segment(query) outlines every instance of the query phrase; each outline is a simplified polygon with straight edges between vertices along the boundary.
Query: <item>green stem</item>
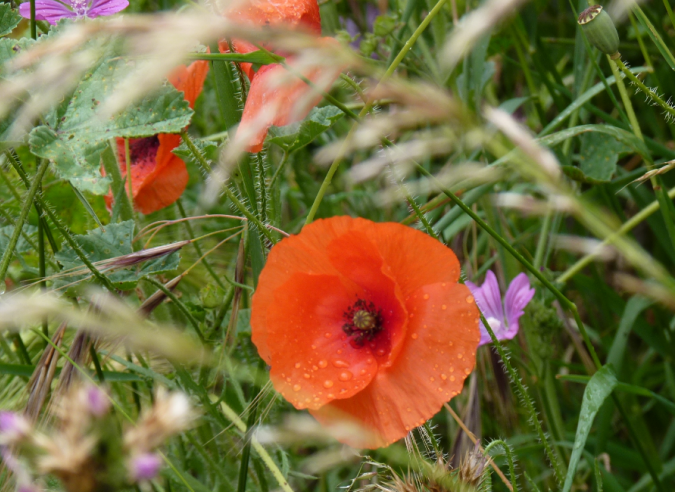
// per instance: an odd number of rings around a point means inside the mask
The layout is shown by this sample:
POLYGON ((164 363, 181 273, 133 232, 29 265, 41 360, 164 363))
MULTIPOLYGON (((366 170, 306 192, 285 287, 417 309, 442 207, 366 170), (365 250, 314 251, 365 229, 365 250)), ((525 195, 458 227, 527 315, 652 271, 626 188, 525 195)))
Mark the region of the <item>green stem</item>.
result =
POLYGON ((13 256, 16 245, 21 234, 22 229, 27 218, 30 210, 33 205, 33 201, 36 195, 42 179, 49 165, 49 161, 43 160, 38 169, 33 182, 30 187, 26 196, 18 219, 16 223, 11 237, 0 262, 0 283, 4 282, 9 265, 13 256))
MULTIPOLYGON (((434 7, 430 11, 404 45, 396 57, 389 66, 387 70, 382 77, 378 85, 389 78, 400 64, 430 23, 433 18, 440 12, 447 0, 439 0, 434 7)), ((358 121, 356 121, 352 126, 338 154, 331 165, 327 174, 308 213, 305 223, 306 225, 312 222, 322 200, 342 160, 355 131, 358 121)), ((372 108, 372 102, 368 102, 363 108, 358 115, 359 120, 365 116, 372 108)))
MULTIPOLYGON (((603 240, 598 247, 598 251, 601 247, 612 244, 617 239, 631 230, 658 210, 660 206, 660 202, 656 200, 650 204, 624 223, 618 230, 603 240)), ((556 283, 561 284, 565 283, 590 263, 591 263, 596 256, 596 253, 590 253, 579 260, 561 275, 556 279, 556 283)), ((669 199, 675 199, 675 187, 668 191, 667 195, 669 199)))
MULTIPOLYGON (((481 321, 488 332, 493 342, 493 346, 497 351, 512 382, 516 387, 517 392, 526 409, 529 414, 531 422, 540 440, 543 445, 548 458, 552 466, 556 479, 557 483, 563 483, 564 476, 560 469, 556 456, 542 428, 533 402, 522 383, 518 374, 509 361, 509 357, 494 333, 491 327, 481 312, 480 313, 481 321)), ((518 490, 516 486, 514 484, 514 490, 518 490)), ((513 473, 511 475, 513 482, 513 473)))
MULTIPOLYGON (((195 235, 189 220, 184 220, 186 230, 193 246, 200 259, 203 257, 202 262, 209 273, 218 285, 224 290, 227 288, 220 278, 213 269, 206 257, 205 258, 202 251, 197 241, 195 241, 195 235)), ((187 215, 182 203, 180 197, 176 202, 177 207, 182 218, 187 219, 187 215)))
MULTIPOLYGON (((272 234, 256 216, 250 212, 240 200, 239 201, 226 183, 223 188, 223 189, 228 197, 233 203, 244 215, 248 220, 255 224, 258 228, 266 237, 266 238, 271 241, 274 245, 277 241, 272 234)), ((212 168, 191 140, 187 133, 184 131, 181 132, 181 136, 196 160, 205 171, 210 173, 212 168)))
POLYGON ((37 40, 37 36, 36 13, 36 0, 30 0, 30 27, 31 37, 33 40, 37 40))
POLYGON ((552 220, 553 212, 552 210, 549 210, 546 215, 539 234, 539 240, 537 246, 533 263, 534 268, 538 269, 542 266, 548 238, 552 220))
POLYGON ((667 112, 671 115, 675 117, 675 109, 660 97, 657 93, 653 92, 640 81, 625 65, 619 58, 615 63, 621 70, 634 84, 638 86, 643 93, 652 100, 659 105, 667 112))
POLYGON ((506 456, 509 468, 509 477, 514 491, 519 490, 517 485, 516 478, 515 466, 510 446, 502 440, 494 440, 487 445, 484 449, 484 454, 488 454, 489 450, 495 446, 499 445, 503 449, 506 456))
POLYGON ((663 3, 666 9, 673 28, 675 28, 675 16, 672 9, 670 5, 670 0, 663 0, 663 3))
POLYGON ((162 283, 151 277, 144 277, 143 280, 155 286, 165 294, 183 314, 187 319, 200 339, 202 343, 205 343, 205 339, 199 325, 199 323, 189 311, 182 301, 177 298, 175 294, 162 283))

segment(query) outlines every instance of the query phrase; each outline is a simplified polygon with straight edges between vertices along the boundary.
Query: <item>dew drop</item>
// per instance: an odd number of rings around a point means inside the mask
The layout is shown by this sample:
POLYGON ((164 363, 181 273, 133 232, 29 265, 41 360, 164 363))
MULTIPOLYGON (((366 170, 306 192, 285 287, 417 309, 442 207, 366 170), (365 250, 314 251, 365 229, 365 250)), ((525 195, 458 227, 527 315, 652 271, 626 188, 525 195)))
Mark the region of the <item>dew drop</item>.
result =
POLYGON ((447 308, 448 307, 444 304, 441 306, 442 310, 446 310, 447 308))
POLYGON ((354 377, 353 376, 352 372, 348 371, 343 371, 345 372, 340 373, 339 378, 341 381, 348 381, 352 379, 354 377))
POLYGON ((300 364, 299 362, 295 364, 295 368, 297 369, 301 367, 301 362, 300 364))
POLYGON ((347 389, 344 388, 340 390, 340 394, 343 394, 347 392, 347 389))
POLYGON ((418 334, 416 333, 412 333, 411 337, 412 339, 416 339, 418 338, 418 334))
POLYGON ((376 356, 383 357, 386 353, 385 349, 381 348, 380 348, 375 351, 376 356))
POLYGON ((326 332, 324 336, 326 337, 324 338, 331 338, 332 335, 330 334, 332 333, 326 332))
POLYGON ((438 392, 442 392, 443 390, 443 388, 442 387, 438 387, 437 390, 438 392))
POLYGON ((451 341, 449 341, 449 346, 453 346, 455 344, 451 341))
POLYGON ((331 388, 334 384, 332 380, 326 380, 325 382, 324 380, 323 386, 326 388, 331 388))
POLYGON ((342 354, 343 350, 342 352, 342 349, 338 349, 337 352, 337 354, 342 354))
POLYGON ((337 368, 346 368, 350 366, 349 363, 339 359, 337 360, 332 361, 332 365, 337 368))
POLYGON ((454 367, 450 367, 449 371, 452 372, 454 372, 454 367))
POLYGON ((292 380, 289 376, 287 379, 286 377, 286 381, 290 383, 292 380))
POLYGON ((446 283, 442 283, 441 285, 442 287, 446 287, 446 283))
POLYGON ((311 345, 311 349, 315 350, 316 348, 316 346, 315 345, 311 345))
POLYGON ((411 412, 413 410, 409 407, 405 410, 407 410, 407 412, 411 412))
POLYGON ((450 381, 455 381, 455 376, 453 375, 450 376, 450 381))
POLYGON ((320 398, 316 397, 314 398, 314 402, 319 402, 320 400, 320 398))
POLYGON ((410 313, 409 315, 409 319, 410 317, 411 319, 414 317, 414 313, 410 313))
POLYGON ((470 295, 466 297, 466 302, 470 304, 473 303, 474 303, 474 297, 471 295, 470 295))
POLYGON ((436 381, 435 380, 435 378, 433 377, 431 377, 428 379, 432 382, 436 381))
POLYGON ((331 393, 330 393, 326 396, 328 396, 328 398, 334 399, 335 397, 335 395, 331 393))
POLYGON ((465 372, 468 376, 471 372, 472 371, 468 368, 467 369, 466 367, 465 372))
POLYGON ((301 387, 301 386, 297 384, 293 386, 293 390, 296 392, 300 391, 301 387))
POLYGON ((442 380, 446 380, 447 378, 446 374, 441 374, 441 378, 442 380))
POLYGON ((362 369, 361 372, 362 375, 365 375, 367 371, 365 370, 367 369, 362 369))
POLYGON ((327 361, 325 360, 321 360, 318 362, 318 366, 321 368, 323 368, 327 367, 327 361))
POLYGON ((429 298, 429 294, 424 294, 423 299, 428 300, 429 298))
POLYGON ((302 375, 304 376, 303 377, 306 379, 310 379, 311 375, 310 377, 310 374, 306 373, 302 375))
POLYGON ((367 364, 372 364, 374 362, 372 358, 368 358, 366 361, 367 364))
POLYGON ((313 367, 312 365, 313 371, 319 370, 318 369, 318 368, 315 364, 313 367))

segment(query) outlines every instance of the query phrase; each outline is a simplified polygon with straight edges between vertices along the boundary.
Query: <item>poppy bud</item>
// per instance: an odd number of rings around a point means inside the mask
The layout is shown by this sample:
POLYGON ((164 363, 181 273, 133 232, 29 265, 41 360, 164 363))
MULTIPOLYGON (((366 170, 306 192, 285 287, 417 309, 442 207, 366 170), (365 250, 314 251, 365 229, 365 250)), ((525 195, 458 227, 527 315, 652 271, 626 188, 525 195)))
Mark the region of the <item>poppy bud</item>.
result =
POLYGON ((610 56, 614 59, 618 58, 619 38, 616 28, 611 18, 603 9, 601 5, 594 5, 583 11, 579 16, 578 23, 582 28, 588 39, 591 44, 602 52, 610 56))

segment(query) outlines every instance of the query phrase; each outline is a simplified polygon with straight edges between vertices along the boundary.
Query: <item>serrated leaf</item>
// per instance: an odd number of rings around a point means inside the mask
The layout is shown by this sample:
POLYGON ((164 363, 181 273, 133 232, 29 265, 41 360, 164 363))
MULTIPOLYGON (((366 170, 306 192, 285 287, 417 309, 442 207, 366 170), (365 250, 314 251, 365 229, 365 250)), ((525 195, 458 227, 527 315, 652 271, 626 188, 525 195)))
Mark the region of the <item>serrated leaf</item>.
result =
POLYGON ((127 62, 118 58, 111 58, 102 61, 86 73, 71 97, 48 118, 49 124, 37 127, 30 133, 29 142, 32 153, 54 162, 57 173, 82 191, 89 191, 95 194, 105 194, 109 187, 109 178, 102 177, 100 170, 100 156, 110 138, 121 137, 146 137, 162 133, 177 133, 187 126, 193 113, 183 95, 172 86, 168 85, 129 107, 121 113, 106 120, 101 119, 98 114, 98 105, 112 95, 117 84, 126 73, 127 62))
POLYGON ((629 153, 631 149, 617 140, 613 136, 601 133, 591 132, 593 133, 585 133, 580 136, 581 143, 580 156, 580 169, 586 177, 597 181, 606 182, 610 181, 616 170, 616 165, 620 154, 629 153))
POLYGON ((335 106, 327 106, 320 108, 314 108, 304 120, 300 122, 282 127, 270 127, 269 132, 268 141, 277 145, 282 148, 285 152, 290 153, 294 152, 306 146, 322 133, 329 129, 333 124, 343 116, 343 112, 335 106))
POLYGON ((592 377, 585 389, 577 429, 574 445, 563 489, 563 492, 569 492, 573 483, 578 463, 582 453, 594 419, 597 413, 607 397, 611 394, 617 384, 617 380, 611 365, 605 365, 597 372, 592 377))
MULTIPOLYGON (((184 141, 179 146, 171 151, 177 156, 187 163, 200 167, 200 165, 196 160, 191 150, 187 146, 184 141)), ((204 157, 208 157, 218 146, 216 142, 208 140, 196 139, 192 139, 193 144, 194 144, 204 157)))
POLYGON ((18 25, 22 18, 15 10, 13 10, 9 4, 4 3, 0 5, 0 36, 4 36, 8 34, 18 25))
MULTIPOLYGON (((132 243, 134 228, 134 222, 131 220, 119 223, 107 225, 104 229, 100 228, 95 229, 84 235, 76 235, 75 239, 91 262, 95 264, 102 261, 127 255, 133 253, 132 243)), ((148 275, 161 273, 177 269, 180 258, 178 251, 170 254, 125 268, 106 272, 107 276, 116 287, 126 290, 132 289, 140 279, 148 275)), ((55 280, 55 287, 61 287, 90 277, 89 273, 79 274, 84 266, 75 252, 69 246, 54 256, 64 266, 64 271, 75 270, 79 275, 68 275, 60 277, 55 280)))
MULTIPOLYGON (((5 251, 9 245, 10 239, 14 231, 14 225, 10 225, 8 226, 0 227, 0 251, 5 251)), ((31 251, 31 246, 21 234, 15 248, 15 253, 25 253, 31 251)), ((34 236, 37 232, 37 228, 29 225, 24 225, 23 232, 30 237, 34 236)))

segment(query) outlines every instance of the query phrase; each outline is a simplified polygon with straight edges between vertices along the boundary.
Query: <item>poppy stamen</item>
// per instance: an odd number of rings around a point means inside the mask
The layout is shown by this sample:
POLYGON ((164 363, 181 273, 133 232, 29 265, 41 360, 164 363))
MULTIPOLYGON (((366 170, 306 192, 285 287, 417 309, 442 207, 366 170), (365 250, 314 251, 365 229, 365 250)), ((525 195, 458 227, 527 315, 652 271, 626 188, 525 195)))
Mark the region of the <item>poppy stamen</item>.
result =
POLYGON ((375 336, 383 329, 383 319, 381 310, 377 309, 374 303, 359 299, 344 312, 343 316, 346 322, 343 326, 343 331, 349 336, 354 335, 353 342, 355 346, 360 347, 364 345, 365 341, 372 341, 375 336))

